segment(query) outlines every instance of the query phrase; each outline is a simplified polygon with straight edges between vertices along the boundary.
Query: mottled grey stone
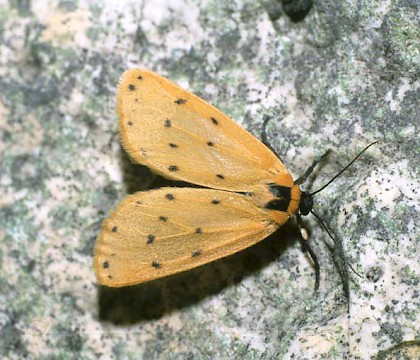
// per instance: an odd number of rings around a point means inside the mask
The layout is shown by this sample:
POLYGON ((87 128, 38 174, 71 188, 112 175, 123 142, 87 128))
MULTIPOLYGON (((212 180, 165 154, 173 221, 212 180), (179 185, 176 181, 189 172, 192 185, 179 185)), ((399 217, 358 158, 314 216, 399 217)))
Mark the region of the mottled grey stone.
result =
MULTIPOLYGON (((116 2, 90 1, 0 1, 0 334, 0 357, 8 359, 96 358, 135 359, 322 359, 414 358, 419 351, 419 173, 419 116, 420 34, 418 1, 315 1, 306 18, 294 24, 276 0, 252 1, 127 0, 116 2), (115 103, 116 84, 123 70, 135 66, 147 67, 158 72, 210 101, 259 138, 263 116, 271 117, 266 128, 271 143, 295 178, 302 174, 315 157, 331 147, 335 152, 302 187, 314 191, 345 166, 366 144, 380 140, 328 188, 315 196, 315 209, 339 241, 348 261, 359 275, 349 271, 350 301, 345 296, 343 284, 326 243, 331 241, 312 216, 306 218, 313 247, 321 264, 321 283, 318 295, 314 295, 314 272, 308 258, 301 251, 294 222, 284 227, 280 234, 234 256, 179 275, 133 287, 117 289, 98 288, 92 267, 93 246, 102 220, 126 193, 148 188, 154 178, 147 169, 129 163, 118 143, 115 103)), ((153 185, 165 183, 158 178, 153 185)))

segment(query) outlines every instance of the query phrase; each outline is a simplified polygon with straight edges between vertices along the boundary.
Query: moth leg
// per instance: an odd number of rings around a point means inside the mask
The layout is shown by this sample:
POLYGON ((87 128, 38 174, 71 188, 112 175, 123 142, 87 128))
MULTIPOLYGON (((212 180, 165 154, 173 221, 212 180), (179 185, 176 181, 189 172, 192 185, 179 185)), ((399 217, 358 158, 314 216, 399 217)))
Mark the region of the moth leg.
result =
POLYGON ((304 174, 294 181, 294 184, 298 184, 299 185, 305 182, 309 175, 313 172, 314 168, 326 158, 332 151, 331 149, 327 149, 324 154, 319 157, 315 159, 308 169, 306 170, 304 174))
POLYGON ((309 242, 309 238, 307 230, 301 217, 298 213, 296 217, 301 236, 300 238, 303 250, 309 254, 313 262, 315 270, 315 274, 316 278, 315 283, 315 287, 314 291, 316 294, 319 288, 320 280, 320 268, 319 263, 317 257, 315 253, 310 246, 309 242))
POLYGON ((266 128, 268 122, 271 118, 269 116, 265 115, 263 117, 263 125, 261 135, 261 139, 264 145, 268 147, 280 160, 281 161, 283 162, 280 156, 276 151, 271 145, 268 139, 266 128))

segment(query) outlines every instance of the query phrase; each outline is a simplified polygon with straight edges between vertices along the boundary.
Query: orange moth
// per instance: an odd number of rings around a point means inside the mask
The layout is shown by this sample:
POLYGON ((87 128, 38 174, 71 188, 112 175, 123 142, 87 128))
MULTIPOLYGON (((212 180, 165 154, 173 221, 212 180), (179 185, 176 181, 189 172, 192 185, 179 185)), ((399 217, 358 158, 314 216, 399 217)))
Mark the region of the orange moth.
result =
MULTIPOLYGON (((138 192, 125 198, 103 223, 95 248, 94 267, 99 283, 111 287, 119 287, 137 284, 191 269, 240 251, 266 238, 295 215, 306 215, 312 210, 312 194, 301 191, 299 186, 323 157, 315 161, 304 176, 295 181, 277 156, 262 143, 220 111, 198 97, 151 71, 140 69, 132 69, 125 72, 119 81, 117 98, 120 136, 123 147, 134 161, 144 165, 165 178, 183 181, 199 185, 203 188, 170 187, 138 192)), ((316 256, 308 248, 317 268, 316 256)))

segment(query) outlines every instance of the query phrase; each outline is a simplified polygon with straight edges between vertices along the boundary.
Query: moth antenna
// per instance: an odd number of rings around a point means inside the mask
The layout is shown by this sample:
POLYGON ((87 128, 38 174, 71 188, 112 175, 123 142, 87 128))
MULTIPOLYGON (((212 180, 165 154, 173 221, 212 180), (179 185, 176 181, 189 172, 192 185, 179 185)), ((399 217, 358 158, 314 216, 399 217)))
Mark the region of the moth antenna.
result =
MULTIPOLYGON (((365 147, 359 154, 355 157, 340 171, 331 179, 319 189, 311 193, 310 194, 310 195, 314 195, 319 192, 326 188, 328 186, 338 177, 352 165, 362 154, 372 146, 377 143, 378 143, 378 141, 374 141, 374 142, 365 147)), ((307 175, 308 171, 310 170, 309 175, 311 171, 312 173, 313 168, 310 167, 303 176, 307 175)), ((323 157, 327 156, 325 154, 318 160, 322 161, 323 157)), ((313 166, 317 166, 315 165, 320 161, 316 162, 316 160, 313 165, 313 166)), ((297 184, 297 182, 300 178, 296 181, 297 184)))

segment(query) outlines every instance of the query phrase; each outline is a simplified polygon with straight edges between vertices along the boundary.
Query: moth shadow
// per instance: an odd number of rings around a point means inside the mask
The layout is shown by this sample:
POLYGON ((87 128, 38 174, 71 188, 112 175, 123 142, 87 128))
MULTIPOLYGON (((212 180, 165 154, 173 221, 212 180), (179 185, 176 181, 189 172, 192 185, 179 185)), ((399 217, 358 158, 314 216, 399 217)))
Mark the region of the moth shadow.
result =
POLYGON ((99 311, 99 320, 117 325, 135 324, 147 320, 158 319, 172 312, 198 303, 204 299, 240 282, 245 278, 251 276, 267 266, 273 261, 278 261, 286 249, 299 239, 297 229, 293 222, 282 227, 274 234, 253 246, 233 255, 185 272, 139 285, 120 288, 99 287, 98 295, 99 311))
POLYGON ((123 176, 123 180, 126 191, 129 194, 148 189, 155 180, 156 176, 145 166, 135 163, 123 149, 124 148, 120 147, 120 155, 119 160, 120 166, 122 170, 123 176))

